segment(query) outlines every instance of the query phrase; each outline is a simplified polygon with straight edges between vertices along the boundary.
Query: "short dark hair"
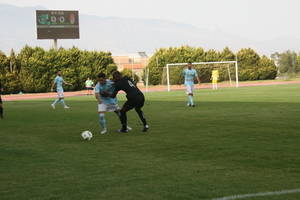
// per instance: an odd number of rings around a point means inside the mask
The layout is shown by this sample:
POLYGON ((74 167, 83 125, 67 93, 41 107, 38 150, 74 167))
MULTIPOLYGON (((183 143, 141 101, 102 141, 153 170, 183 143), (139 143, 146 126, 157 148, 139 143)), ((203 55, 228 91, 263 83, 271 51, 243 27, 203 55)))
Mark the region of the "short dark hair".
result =
POLYGON ((123 75, 118 71, 114 71, 112 75, 114 76, 112 77, 119 77, 123 75))
POLYGON ((61 72, 61 70, 57 70, 56 73, 61 72))
POLYGON ((105 74, 101 72, 102 73, 100 73, 96 76, 99 78, 105 78, 107 76, 105 74))
POLYGON ((188 62, 188 64, 192 64, 192 62, 188 62))

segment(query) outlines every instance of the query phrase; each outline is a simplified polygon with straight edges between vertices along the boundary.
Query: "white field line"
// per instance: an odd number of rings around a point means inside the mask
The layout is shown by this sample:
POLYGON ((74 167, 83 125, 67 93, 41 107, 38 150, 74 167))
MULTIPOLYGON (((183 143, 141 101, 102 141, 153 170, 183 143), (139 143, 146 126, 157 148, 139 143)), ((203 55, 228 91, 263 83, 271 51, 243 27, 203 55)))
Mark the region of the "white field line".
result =
POLYGON ((212 199, 213 200, 235 200, 248 198, 253 197, 271 196, 273 196, 287 194, 296 193, 300 193, 300 189, 294 189, 292 190, 285 190, 269 192, 254 193, 250 194, 236 195, 212 199))

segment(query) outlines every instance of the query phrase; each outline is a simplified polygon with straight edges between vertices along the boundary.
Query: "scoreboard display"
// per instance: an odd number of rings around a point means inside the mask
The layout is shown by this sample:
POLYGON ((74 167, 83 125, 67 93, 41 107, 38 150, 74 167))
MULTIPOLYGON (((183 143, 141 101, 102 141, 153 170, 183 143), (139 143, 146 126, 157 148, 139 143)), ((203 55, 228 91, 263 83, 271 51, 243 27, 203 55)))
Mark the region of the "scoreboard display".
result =
POLYGON ((71 11, 51 10, 37 10, 36 13, 37 35, 37 39, 79 39, 79 18, 78 11, 71 11))

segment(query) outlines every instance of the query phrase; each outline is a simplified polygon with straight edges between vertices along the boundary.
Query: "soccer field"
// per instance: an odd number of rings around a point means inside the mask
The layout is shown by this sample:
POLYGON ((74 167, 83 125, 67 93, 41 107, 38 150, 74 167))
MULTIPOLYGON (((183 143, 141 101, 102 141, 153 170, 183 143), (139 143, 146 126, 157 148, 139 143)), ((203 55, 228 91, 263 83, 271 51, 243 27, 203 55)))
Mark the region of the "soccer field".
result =
MULTIPOLYGON (((49 106, 53 99, 33 101, 4 102, 6 118, 0 122, 0 199, 35 199, 59 199, 82 200, 92 199, 115 200, 187 200, 200 199, 209 200, 228 196, 300 189, 300 85, 284 85, 282 86, 272 86, 222 89, 215 91, 205 89, 196 91, 195 98, 196 108, 186 107, 186 94, 182 91, 147 93, 144 110, 150 126, 149 133, 141 133, 142 126, 135 112, 131 110, 128 116, 129 125, 134 129, 128 134, 120 134, 115 131, 121 127, 114 113, 107 113, 109 135, 98 135, 98 120, 95 97, 81 97, 67 98, 66 101, 72 109, 64 110, 59 104, 55 111, 49 106), (83 141, 80 137, 80 133, 85 130, 91 130, 95 137, 90 141, 83 141)), ((300 192, 279 195, 274 193, 264 196, 244 198, 254 200, 300 200, 300 192)), ((120 96, 121 104, 125 96, 120 96)))

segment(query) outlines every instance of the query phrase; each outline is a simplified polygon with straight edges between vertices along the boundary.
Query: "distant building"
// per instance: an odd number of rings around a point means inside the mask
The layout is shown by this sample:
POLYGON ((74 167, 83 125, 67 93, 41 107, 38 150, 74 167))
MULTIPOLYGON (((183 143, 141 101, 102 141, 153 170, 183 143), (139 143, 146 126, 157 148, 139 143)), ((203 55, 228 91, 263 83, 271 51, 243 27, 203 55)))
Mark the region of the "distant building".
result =
POLYGON ((142 77, 143 75, 144 69, 147 65, 149 60, 149 58, 145 52, 137 52, 139 53, 129 55, 117 56, 112 56, 114 61, 117 66, 119 71, 123 71, 124 69, 128 69, 133 71, 135 74, 139 76, 140 81, 142 81, 142 77))

